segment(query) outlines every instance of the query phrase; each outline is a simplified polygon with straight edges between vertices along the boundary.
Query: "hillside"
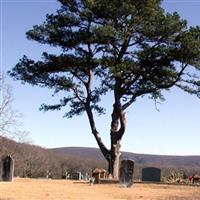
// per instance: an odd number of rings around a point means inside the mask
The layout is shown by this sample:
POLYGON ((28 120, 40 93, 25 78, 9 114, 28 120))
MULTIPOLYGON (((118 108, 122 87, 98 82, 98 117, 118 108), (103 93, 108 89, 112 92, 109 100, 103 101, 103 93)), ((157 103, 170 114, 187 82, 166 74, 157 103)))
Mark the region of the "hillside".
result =
MULTIPOLYGON (((149 166, 153 166, 169 168, 196 168, 200 169, 200 156, 170 156, 160 155, 142 154, 138 154, 127 152, 122 152, 121 157, 121 159, 133 159, 137 165, 149 166)), ((104 159, 100 151, 96 148, 76 147, 65 147, 61 148, 57 148, 51 149, 55 152, 64 156, 71 156, 75 158, 84 158, 98 160, 104 160, 104 159)))
MULTIPOLYGON (((84 173, 91 173, 94 168, 99 167, 107 168, 107 164, 105 160, 100 152, 98 148, 75 147, 65 147, 61 148, 47 149, 34 145, 22 143, 18 143, 12 140, 0 137, 0 156, 10 154, 14 158, 15 164, 15 176, 26 177, 46 177, 48 172, 52 178, 60 178, 65 176, 66 172, 80 171, 84 173)), ((200 156, 166 156, 156 155, 138 154, 127 152, 122 152, 121 159, 131 159, 135 160, 135 170, 134 174, 135 178, 139 178, 141 175, 141 168, 149 166, 153 166, 161 168, 163 176, 168 176, 171 170, 178 170, 182 169, 188 175, 195 173, 200 174, 200 156)))
POLYGON ((10 139, 0 136, 0 156, 11 155, 14 160, 15 168, 14 172, 15 176, 24 177, 34 177, 32 178, 40 177, 45 177, 48 175, 53 178, 60 178, 66 175, 66 172, 80 171, 84 173, 86 172, 91 173, 92 169, 97 167, 101 167, 106 168, 106 163, 104 161, 88 157, 89 158, 78 156, 73 156, 73 154, 65 155, 61 153, 58 153, 53 150, 40 147, 35 145, 23 143, 19 143, 10 139))

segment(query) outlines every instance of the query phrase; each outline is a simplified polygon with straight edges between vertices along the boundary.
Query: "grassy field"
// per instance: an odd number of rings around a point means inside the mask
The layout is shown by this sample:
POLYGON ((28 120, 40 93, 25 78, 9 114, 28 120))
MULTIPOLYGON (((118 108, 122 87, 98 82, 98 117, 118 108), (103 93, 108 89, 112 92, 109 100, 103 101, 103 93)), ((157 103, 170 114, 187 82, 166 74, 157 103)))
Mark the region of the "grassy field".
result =
POLYGON ((80 182, 65 180, 57 180, 35 179, 15 179, 13 183, 5 182, 0 182, 0 200, 80 200, 113 200, 111 199, 120 200, 136 200, 140 199, 153 200, 161 200, 165 199, 172 200, 200 200, 200 187, 190 186, 154 184, 135 184, 130 188, 123 188, 116 184, 102 184, 90 186, 85 182, 80 182))

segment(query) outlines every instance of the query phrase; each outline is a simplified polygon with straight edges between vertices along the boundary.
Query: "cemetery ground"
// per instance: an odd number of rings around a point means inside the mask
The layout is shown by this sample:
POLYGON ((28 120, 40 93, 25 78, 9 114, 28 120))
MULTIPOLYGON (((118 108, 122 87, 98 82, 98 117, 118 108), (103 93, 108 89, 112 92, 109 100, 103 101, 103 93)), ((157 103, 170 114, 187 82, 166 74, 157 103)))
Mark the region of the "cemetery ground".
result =
POLYGON ((64 180, 38 179, 19 178, 15 178, 14 182, 0 182, 0 200, 80 200, 109 200, 113 199, 118 200, 135 200, 139 199, 166 200, 164 199, 173 200, 200 200, 200 187, 196 186, 175 185, 159 184, 151 184, 135 183, 132 187, 128 188, 123 188, 116 184, 96 184, 91 186, 86 182, 82 181, 64 180))

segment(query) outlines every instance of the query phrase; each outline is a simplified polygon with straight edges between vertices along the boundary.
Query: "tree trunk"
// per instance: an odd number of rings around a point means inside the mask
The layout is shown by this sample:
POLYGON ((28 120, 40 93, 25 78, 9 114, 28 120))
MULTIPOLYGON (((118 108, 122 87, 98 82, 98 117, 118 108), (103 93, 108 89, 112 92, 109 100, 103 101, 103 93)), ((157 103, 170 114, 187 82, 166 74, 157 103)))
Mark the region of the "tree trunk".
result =
POLYGON ((121 153, 120 152, 121 144, 121 140, 123 135, 125 131, 126 123, 125 113, 120 109, 120 104, 114 104, 114 109, 112 114, 111 131, 110 136, 111 134, 111 142, 110 157, 109 170, 109 174, 111 174, 114 179, 118 179, 119 177, 120 157, 121 153))
MULTIPOLYGON (((113 111, 111 117, 112 117, 111 126, 111 130, 110 134, 111 138, 111 146, 110 150, 106 148, 106 147, 103 142, 98 131, 97 131, 91 106, 90 103, 90 94, 91 96, 90 90, 88 85, 88 96, 87 101, 85 104, 85 109, 87 113, 90 125, 92 132, 103 155, 106 160, 107 160, 108 164, 108 171, 112 178, 117 179, 119 178, 119 170, 120 154, 120 149, 121 145, 120 145, 122 137, 125 131, 126 125, 126 121, 125 114, 122 108, 120 101, 121 96, 120 95, 118 89, 119 91, 119 86, 116 87, 115 96, 115 102, 113 106, 113 111)), ((116 84, 119 85, 119 84, 120 83, 116 84)))
POLYGON ((117 140, 116 142, 112 141, 111 140, 112 147, 111 145, 110 157, 111 159, 109 165, 109 174, 111 174, 113 178, 114 179, 118 179, 119 177, 119 170, 120 154, 121 156, 120 149, 121 145, 120 144, 121 140, 117 140))

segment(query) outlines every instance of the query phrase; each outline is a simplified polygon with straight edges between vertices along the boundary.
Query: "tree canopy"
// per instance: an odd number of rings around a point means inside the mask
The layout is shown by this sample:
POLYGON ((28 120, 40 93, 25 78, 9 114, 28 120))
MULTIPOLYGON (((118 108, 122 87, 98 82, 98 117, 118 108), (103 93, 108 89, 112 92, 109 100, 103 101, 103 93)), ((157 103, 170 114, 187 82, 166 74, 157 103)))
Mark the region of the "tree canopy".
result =
POLYGON ((114 154, 108 159, 107 155, 112 154, 112 149, 122 137, 125 131, 126 126, 125 111, 139 96, 148 95, 154 100, 159 99, 164 100, 163 91, 175 86, 191 94, 195 94, 200 98, 200 27, 188 27, 186 20, 181 19, 178 13, 166 13, 161 6, 161 0, 113 0, 109 1, 103 0, 59 0, 61 7, 55 14, 47 14, 45 22, 40 25, 36 25, 26 33, 28 39, 36 41, 42 44, 48 44, 55 47, 59 47, 61 51, 60 55, 55 55, 44 52, 40 61, 35 61, 25 56, 20 61, 9 73, 12 77, 25 83, 53 89, 55 93, 64 91, 66 95, 56 105, 49 105, 43 104, 40 109, 47 110, 58 110, 65 106, 69 105, 69 109, 64 116, 71 117, 75 115, 79 115, 85 111, 87 113, 92 131, 102 152, 108 161, 114 159, 114 154), (97 130, 93 114, 93 110, 102 115, 106 110, 98 104, 107 92, 112 92, 114 97, 111 125, 111 150, 108 150, 103 143, 97 130))

